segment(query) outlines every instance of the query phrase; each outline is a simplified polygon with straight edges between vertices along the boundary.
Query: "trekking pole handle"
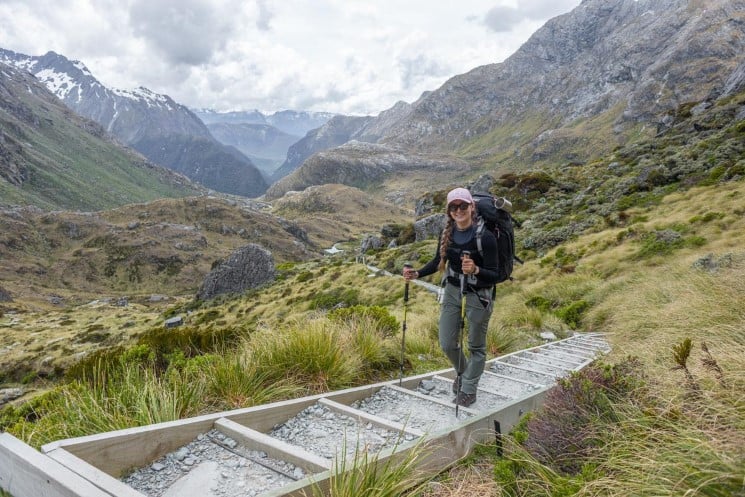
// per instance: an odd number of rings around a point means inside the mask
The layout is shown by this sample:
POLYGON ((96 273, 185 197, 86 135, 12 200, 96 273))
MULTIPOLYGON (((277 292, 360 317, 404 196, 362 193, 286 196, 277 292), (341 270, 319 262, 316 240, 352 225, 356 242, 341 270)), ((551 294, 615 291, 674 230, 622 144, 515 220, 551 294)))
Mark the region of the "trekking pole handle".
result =
MULTIPOLYGON (((467 276, 463 273, 463 269, 461 267, 460 280, 460 287, 461 295, 465 295, 465 276, 467 276)), ((462 250, 461 253, 461 260, 470 259, 471 257, 471 252, 468 250, 462 250)))
MULTIPOLYGON (((404 294, 404 301, 408 303, 409 295, 409 282, 407 279, 405 283, 404 294)), ((403 266, 405 270, 407 269, 411 269, 414 267, 410 264, 406 262, 403 266)))

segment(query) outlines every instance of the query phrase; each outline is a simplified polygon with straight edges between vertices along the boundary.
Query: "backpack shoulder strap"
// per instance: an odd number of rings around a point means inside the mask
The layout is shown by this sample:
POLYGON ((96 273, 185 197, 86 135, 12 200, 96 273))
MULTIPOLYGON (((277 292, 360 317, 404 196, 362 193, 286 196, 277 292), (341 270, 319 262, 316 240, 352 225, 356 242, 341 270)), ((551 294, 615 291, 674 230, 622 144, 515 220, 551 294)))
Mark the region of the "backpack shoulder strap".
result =
POLYGON ((476 237, 477 249, 481 257, 483 257, 482 237, 485 227, 485 223, 483 217, 479 216, 477 219, 476 233, 476 237))

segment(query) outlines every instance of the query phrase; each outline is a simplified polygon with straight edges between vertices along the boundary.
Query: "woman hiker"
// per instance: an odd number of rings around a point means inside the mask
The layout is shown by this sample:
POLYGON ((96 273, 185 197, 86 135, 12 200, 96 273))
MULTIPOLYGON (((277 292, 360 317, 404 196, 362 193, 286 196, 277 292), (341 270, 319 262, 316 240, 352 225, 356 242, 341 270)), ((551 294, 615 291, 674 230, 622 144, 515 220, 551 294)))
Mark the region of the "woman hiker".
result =
POLYGON ((493 308, 493 291, 497 278, 497 248, 495 236, 489 230, 483 229, 481 236, 482 253, 478 251, 476 206, 469 191, 464 188, 455 188, 447 194, 447 224, 441 235, 435 256, 421 269, 404 268, 403 275, 407 281, 432 274, 438 271, 445 272, 444 294, 441 303, 439 323, 439 341, 442 349, 455 369, 457 375, 452 388, 456 398, 452 401, 467 408, 476 401, 477 387, 485 366, 487 328, 493 308), (461 341, 460 333, 462 316, 461 301, 462 297, 466 300, 465 313, 468 326, 468 345, 470 356, 466 359, 460 345, 461 341), (461 296, 461 287, 465 293, 461 296))

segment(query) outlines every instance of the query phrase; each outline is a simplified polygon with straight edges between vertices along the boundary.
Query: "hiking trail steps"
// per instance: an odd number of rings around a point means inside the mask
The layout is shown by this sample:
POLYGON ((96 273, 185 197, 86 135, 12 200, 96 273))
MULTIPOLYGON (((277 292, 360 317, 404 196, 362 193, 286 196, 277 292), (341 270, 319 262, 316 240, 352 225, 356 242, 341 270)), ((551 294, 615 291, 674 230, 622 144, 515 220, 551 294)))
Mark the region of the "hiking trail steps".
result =
POLYGON ((351 469, 355 460, 366 461, 405 457, 410 450, 419 450, 418 469, 433 473, 443 470, 471 451, 473 445, 508 433, 524 414, 539 407, 557 380, 579 370, 610 349, 602 334, 587 332, 488 360, 479 386, 476 402, 467 408, 460 407, 457 419, 451 390, 455 372, 450 369, 306 397, 179 420, 52 442, 37 450, 6 433, 0 434, 0 487, 15 497, 112 497, 266 497, 295 496, 310 492, 314 485, 326 491, 329 479, 338 468, 351 469))

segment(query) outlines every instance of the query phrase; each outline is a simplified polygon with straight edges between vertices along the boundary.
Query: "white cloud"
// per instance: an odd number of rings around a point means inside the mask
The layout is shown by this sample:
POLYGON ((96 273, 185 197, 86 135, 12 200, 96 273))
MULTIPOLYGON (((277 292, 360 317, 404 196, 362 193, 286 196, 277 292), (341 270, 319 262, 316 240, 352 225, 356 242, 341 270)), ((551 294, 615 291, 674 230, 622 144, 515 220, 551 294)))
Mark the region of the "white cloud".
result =
POLYGON ((191 107, 208 107, 220 110, 257 108, 264 111, 288 109, 321 110, 351 114, 377 114, 401 100, 412 102, 425 91, 435 89, 449 78, 484 64, 502 61, 511 54, 548 18, 573 9, 581 0, 473 0, 469 2, 434 2, 430 0, 377 0, 373 3, 353 0, 179 0, 0 0, 0 47, 36 56, 53 50, 69 58, 80 60, 106 85, 125 89, 143 86, 191 107))

